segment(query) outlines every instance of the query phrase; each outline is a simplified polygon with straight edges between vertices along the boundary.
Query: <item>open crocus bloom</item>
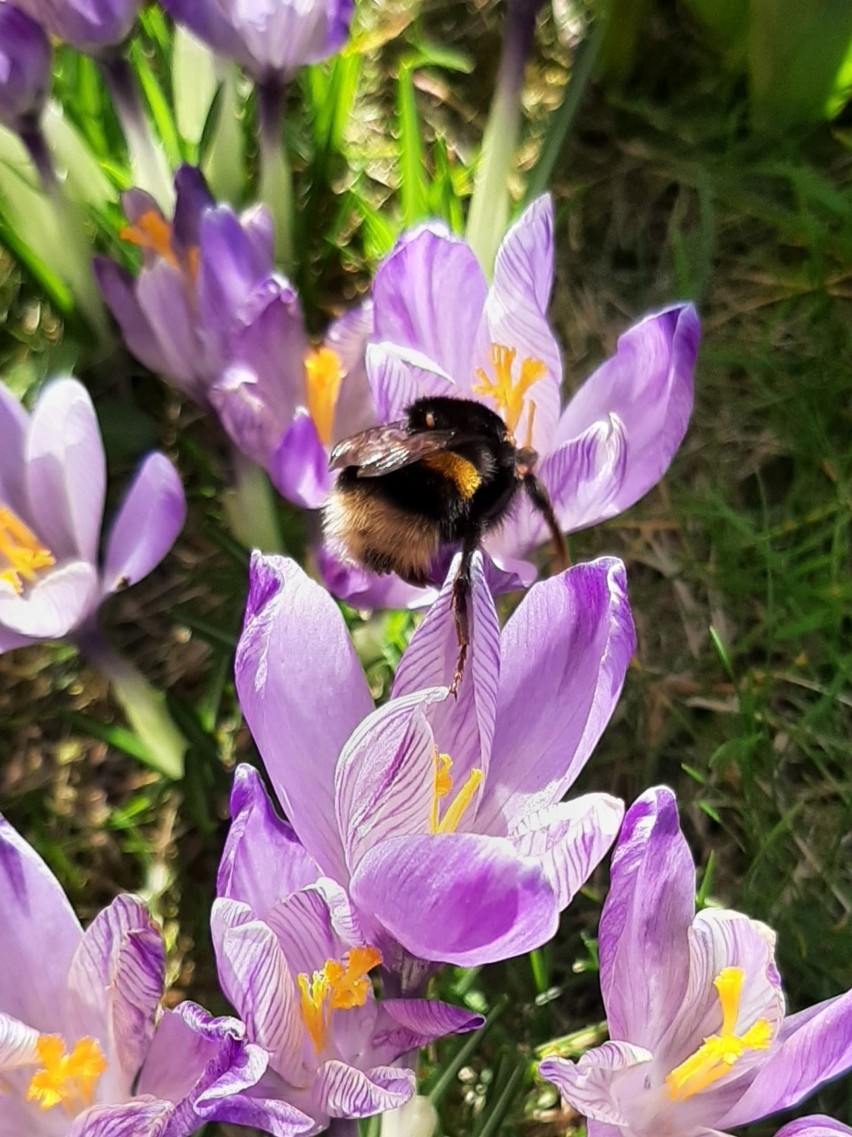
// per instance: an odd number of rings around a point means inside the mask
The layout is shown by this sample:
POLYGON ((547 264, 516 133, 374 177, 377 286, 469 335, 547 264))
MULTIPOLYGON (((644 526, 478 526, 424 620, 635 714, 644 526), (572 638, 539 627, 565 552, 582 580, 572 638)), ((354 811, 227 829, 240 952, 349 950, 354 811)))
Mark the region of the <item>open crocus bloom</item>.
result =
POLYGON ((347 41, 355 0, 277 0, 274 4, 261 0, 163 0, 163 6, 175 20, 185 25, 218 53, 239 63, 259 82, 276 81, 282 83, 289 81, 302 66, 319 62, 340 50, 347 41))
POLYGON ((129 350, 151 370, 169 379, 201 407, 213 407, 234 444, 254 462, 267 469, 280 492, 296 504, 313 509, 323 502, 331 483, 327 460, 331 446, 344 435, 358 431, 373 419, 364 363, 364 346, 373 326, 370 304, 361 305, 331 324, 322 345, 315 347, 308 337, 298 295, 288 281, 274 270, 272 221, 264 207, 253 207, 238 217, 228 206, 216 206, 198 169, 184 165, 175 176, 177 200, 173 222, 168 221, 150 196, 136 189, 124 195, 123 204, 130 223, 122 235, 143 249, 143 267, 136 278, 106 257, 95 258, 95 272, 105 300, 117 321, 129 350))
MULTIPOLYGON (((695 874, 691 855, 679 828, 677 806, 671 789, 647 790, 628 811, 612 863, 611 888, 603 908, 599 936, 601 985, 611 1041, 586 1053, 576 1064, 557 1058, 542 1061, 539 1072, 557 1085, 567 1102, 589 1119, 589 1137, 612 1137, 618 1131, 630 1137, 653 1137, 663 1132, 683 1137, 708 1137, 793 1106, 826 1081, 852 1066, 852 991, 785 1018, 785 1002, 774 958, 774 932, 739 912, 714 909, 694 912, 695 874)), ((827 1137, 844 1129, 828 1119, 809 1118, 784 1128, 784 1134, 812 1132, 827 1137)))
POLYGON ((155 1134, 159 1137, 183 1137, 199 1128, 194 1103, 236 1092, 257 1081, 267 1065, 264 1051, 246 1042, 244 1026, 233 1018, 214 1018, 195 1004, 183 1003, 174 1011, 160 1011, 165 975, 165 952, 160 934, 139 898, 122 894, 83 931, 58 882, 30 846, 0 817, 0 903, 4 924, 0 953, 0 1137, 112 1137, 133 1133, 155 1134))
POLYGON ((275 816, 256 771, 244 765, 237 770, 232 800, 232 825, 219 873, 218 894, 212 913, 212 930, 222 987, 246 1023, 250 1038, 269 1054, 269 1069, 258 1084, 219 1108, 204 1106, 205 1117, 260 1126, 279 1137, 325 1128, 331 1118, 360 1118, 398 1107, 412 1096, 415 1086, 414 1071, 396 1064, 401 1057, 445 1034, 481 1026, 481 1017, 443 1003, 417 999, 375 999, 369 973, 383 962, 381 952, 367 940, 341 886, 319 875, 318 867, 296 839, 291 827, 275 816))
POLYGON ((166 456, 156 452, 145 458, 113 522, 102 562, 98 559, 105 493, 105 460, 103 444, 91 400, 80 382, 64 377, 47 385, 30 416, 0 383, 0 652, 38 640, 50 640, 87 633, 100 603, 113 592, 127 588, 151 572, 171 548, 185 520, 185 499, 178 475, 166 456))
POLYGON ((16 0, 17 5, 45 27, 51 35, 72 45, 80 51, 94 54, 103 49, 121 43, 128 35, 135 22, 140 5, 140 0, 16 0))
POLYGON ((472 632, 465 675, 456 700, 447 694, 458 656, 449 582, 402 656, 391 701, 376 710, 341 615, 331 597, 292 561, 254 554, 245 625, 237 651, 236 680, 242 708, 291 825, 324 874, 346 887, 387 968, 402 971, 415 959, 472 965, 509 957, 541 945, 555 933, 558 915, 609 848, 621 823, 622 803, 606 794, 590 794, 567 803, 561 800, 589 757, 615 705, 635 643, 622 563, 611 558, 580 566, 534 587, 501 632, 479 558, 475 557, 471 598, 472 632))
MULTIPOLYGON (((405 409, 421 395, 436 394, 480 400, 503 417, 518 446, 532 446, 540 457, 535 472, 549 493, 557 519, 565 533, 583 529, 619 514, 641 498, 666 471, 686 431, 693 403, 693 373, 699 342, 699 319, 691 304, 677 305, 647 317, 620 337, 616 352, 578 389, 565 408, 561 407, 562 363, 546 314, 553 280, 553 208, 549 196, 537 199, 508 231, 500 247, 490 287, 471 247, 436 223, 421 226, 402 236, 378 270, 374 282, 374 340, 367 352, 367 373, 380 423, 403 419, 405 409)), ((544 519, 521 496, 510 518, 484 542, 486 550, 514 587, 529 585, 537 571, 525 558, 548 538, 544 519)), ((402 600, 398 582, 328 565, 327 580, 338 595, 364 606, 385 605, 390 589, 394 606, 402 600)), ((418 591, 407 589, 408 603, 418 602, 418 591)))

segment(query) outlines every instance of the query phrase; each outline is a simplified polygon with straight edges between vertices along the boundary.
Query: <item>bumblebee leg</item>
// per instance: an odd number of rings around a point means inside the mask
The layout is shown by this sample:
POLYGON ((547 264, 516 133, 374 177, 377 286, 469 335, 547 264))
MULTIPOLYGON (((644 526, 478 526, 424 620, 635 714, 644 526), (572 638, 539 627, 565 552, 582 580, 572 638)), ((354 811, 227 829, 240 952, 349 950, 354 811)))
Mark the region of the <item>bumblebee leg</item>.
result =
POLYGON ((469 601, 471 584, 470 571, 473 554, 479 546, 481 538, 478 531, 474 537, 468 537, 463 546, 460 564, 453 583, 452 598, 452 609, 454 617, 459 648, 459 653, 453 680, 449 690, 451 694, 456 698, 463 673, 470 639, 469 610, 469 601))
POLYGON ((524 488, 532 504, 542 515, 551 533, 555 546, 558 571, 562 571, 570 566, 570 562, 565 537, 561 530, 552 505, 547 489, 533 473, 527 472, 522 479, 524 488))

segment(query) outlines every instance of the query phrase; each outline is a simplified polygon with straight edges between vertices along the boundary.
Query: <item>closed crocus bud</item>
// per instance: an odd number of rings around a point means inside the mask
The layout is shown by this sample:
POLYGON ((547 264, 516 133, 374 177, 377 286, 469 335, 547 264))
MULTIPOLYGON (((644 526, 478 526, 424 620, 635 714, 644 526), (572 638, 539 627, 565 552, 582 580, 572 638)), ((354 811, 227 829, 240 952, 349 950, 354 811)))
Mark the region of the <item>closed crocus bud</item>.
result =
POLYGON ((28 130, 37 122, 48 94, 50 82, 51 48, 46 35, 41 26, 20 9, 9 3, 1 3, 0 8, 0 121, 19 132, 28 130))
POLYGON ((128 35, 136 19, 141 0, 20 0, 20 7, 43 26, 47 32, 83 52, 90 54, 96 54, 105 48, 121 43, 128 35))

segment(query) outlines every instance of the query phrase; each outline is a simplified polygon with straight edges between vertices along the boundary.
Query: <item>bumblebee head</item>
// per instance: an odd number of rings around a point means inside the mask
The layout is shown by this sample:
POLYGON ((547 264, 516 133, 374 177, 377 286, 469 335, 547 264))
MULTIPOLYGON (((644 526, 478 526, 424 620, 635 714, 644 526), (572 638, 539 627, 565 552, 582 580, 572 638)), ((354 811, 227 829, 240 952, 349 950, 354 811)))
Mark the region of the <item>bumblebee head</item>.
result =
POLYGON ((502 446, 511 441, 511 436, 500 416, 478 401, 446 396, 426 396, 411 404, 406 412, 409 430, 413 433, 422 433, 431 431, 452 432, 461 440, 477 440, 502 446))

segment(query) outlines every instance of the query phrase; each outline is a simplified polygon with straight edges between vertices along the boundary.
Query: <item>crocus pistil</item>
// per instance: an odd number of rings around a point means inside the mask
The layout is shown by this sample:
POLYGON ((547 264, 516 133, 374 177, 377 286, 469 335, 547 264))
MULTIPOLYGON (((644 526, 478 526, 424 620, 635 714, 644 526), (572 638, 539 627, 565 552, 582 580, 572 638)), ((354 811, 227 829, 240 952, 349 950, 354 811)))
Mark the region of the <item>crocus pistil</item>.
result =
POLYGON ((27 1100, 37 1103, 40 1109, 46 1112, 61 1104, 70 1118, 74 1117, 92 1105, 97 1084, 108 1063, 98 1042, 89 1036, 79 1039, 68 1054, 65 1041, 61 1035, 40 1035, 35 1044, 41 1067, 33 1076, 27 1091, 27 1100))
POLYGON ((745 974, 740 967, 725 967, 714 981, 720 1000, 723 1021, 719 1034, 709 1036, 698 1049, 667 1076, 666 1083, 670 1097, 676 1101, 684 1101, 714 1085, 729 1071, 746 1052, 769 1049, 772 1039, 772 1027, 768 1020, 760 1018, 742 1034, 736 1034, 736 1028, 745 974))
POLYGON ((382 962, 382 953, 374 947, 363 946, 353 948, 343 956, 342 961, 331 959, 309 977, 306 972, 298 974, 297 979, 300 992, 302 1017, 316 1053, 320 1054, 325 1047, 333 1011, 351 1009, 364 1006, 372 988, 367 974, 382 962))
POLYGON ((440 802, 451 794, 454 787, 451 772, 453 762, 450 755, 436 752, 434 756, 435 768, 434 792, 430 824, 430 829, 433 834, 455 833, 483 780, 483 770, 474 768, 441 818, 440 814, 440 802))
POLYGON ((121 239, 146 251, 154 253, 171 266, 182 271, 193 286, 198 274, 199 264, 199 250, 195 246, 182 254, 176 249, 173 239, 173 226, 152 208, 144 213, 132 224, 121 228, 119 235, 121 239))
POLYGON ((11 585, 17 595, 23 594, 25 582, 30 585, 37 583, 39 571, 55 565, 55 558, 49 549, 44 546, 24 522, 9 507, 0 507, 0 582, 11 585))
POLYGON ((345 373, 341 358, 335 350, 325 346, 308 351, 305 357, 305 380, 307 409, 316 428, 318 437, 324 446, 331 445, 335 412, 342 382, 345 373))
MULTIPOLYGON (((542 360, 530 357, 522 359, 518 379, 513 378, 517 353, 516 349, 497 344, 491 344, 491 358, 494 376, 492 381, 483 368, 476 368, 476 376, 479 382, 472 387, 473 393, 493 399, 497 410, 504 419, 510 432, 515 433, 525 408, 525 397, 530 388, 547 374, 547 368, 542 360)), ((535 410, 534 403, 530 402, 527 435, 531 441, 535 410)))

